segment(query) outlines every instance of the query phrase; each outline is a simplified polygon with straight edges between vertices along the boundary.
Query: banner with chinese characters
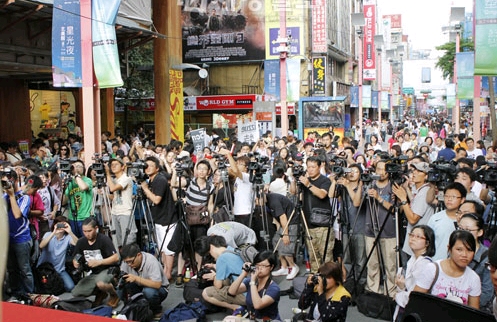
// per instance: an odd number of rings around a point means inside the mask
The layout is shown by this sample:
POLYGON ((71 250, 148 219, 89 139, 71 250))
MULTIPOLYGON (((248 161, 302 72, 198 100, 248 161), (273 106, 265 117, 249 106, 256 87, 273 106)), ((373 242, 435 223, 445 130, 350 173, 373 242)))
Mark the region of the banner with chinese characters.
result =
POLYGON ((381 108, 383 111, 388 110, 389 110, 389 105, 390 107, 389 101, 390 101, 389 97, 389 93, 386 91, 381 91, 380 98, 381 102, 380 103, 381 108))
POLYGON ((193 142, 195 155, 202 151, 205 145, 205 139, 206 131, 205 127, 200 129, 190 131, 190 135, 193 142))
POLYGON ((356 108, 359 107, 359 87, 357 86, 351 86, 350 89, 350 107, 356 108))
POLYGON ((495 54, 497 51, 497 6, 494 1, 482 0, 475 0, 475 58, 474 75, 497 75, 497 61, 495 58, 495 54))
POLYGON ((264 60, 264 92, 267 99, 265 100, 276 101, 280 101, 280 60, 274 59, 270 60, 264 60))
POLYGON ((169 70, 170 113, 171 120, 170 124, 171 138, 184 142, 184 121, 183 106, 184 102, 183 95, 183 72, 179 70, 169 70))
POLYGON ((286 60, 287 72, 287 97, 286 101, 291 102, 297 102, 300 98, 301 73, 300 69, 301 65, 301 61, 299 57, 286 60))
POLYGON ((80 0, 54 0, 53 6, 52 27, 52 65, 53 87, 82 87, 81 43, 80 0))
POLYGON ((326 20, 327 0, 312 0, 312 8, 311 6, 312 14, 312 53, 327 53, 327 38, 328 40, 326 20))
POLYGON ((263 60, 265 56, 265 18, 264 1, 177 1, 182 3, 182 15, 183 63, 233 62, 263 60))
POLYGON ((374 36, 376 33, 376 0, 364 0, 363 10, 364 14, 365 23, 364 27, 363 42, 363 80, 376 80, 376 52, 374 42, 374 36))
POLYGON ((363 85, 362 88, 362 107, 365 108, 370 108, 372 103, 372 90, 371 85, 363 85))
POLYGON ((121 75, 115 28, 115 22, 120 4, 121 0, 92 0, 92 35, 94 72, 98 83, 98 88, 105 88, 122 86, 123 82, 121 75))
POLYGON ((259 1, 246 1, 254 4, 256 3, 265 3, 265 37, 266 59, 276 59, 280 57, 280 52, 278 48, 282 44, 277 41, 280 35, 280 13, 283 9, 285 11, 286 35, 283 35, 283 38, 287 38, 288 56, 300 55, 304 54, 304 35, 305 37, 304 19, 302 19, 306 13, 302 4, 302 0, 297 0, 275 1, 269 0, 263 1, 257 0, 259 1))
POLYGON ((247 142, 245 143, 257 142, 259 138, 258 122, 251 119, 245 118, 239 118, 237 123, 238 129, 238 138, 237 138, 239 142, 247 142))
POLYGON ((318 96, 325 95, 326 75, 326 57, 313 57, 312 60, 313 69, 312 88, 312 94, 318 96))
POLYGON ((446 105, 447 109, 451 109, 455 107, 456 99, 456 89, 455 84, 451 83, 453 84, 447 84, 446 87, 447 102, 446 105))
POLYGON ((461 52, 456 54, 457 83, 457 99, 473 99, 474 95, 474 52, 461 52))

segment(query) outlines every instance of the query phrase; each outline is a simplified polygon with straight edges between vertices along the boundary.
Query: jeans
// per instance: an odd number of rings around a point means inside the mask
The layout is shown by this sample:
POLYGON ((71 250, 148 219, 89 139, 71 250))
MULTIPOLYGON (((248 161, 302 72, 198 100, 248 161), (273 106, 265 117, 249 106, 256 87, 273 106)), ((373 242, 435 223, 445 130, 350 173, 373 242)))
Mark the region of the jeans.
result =
POLYGON ((67 271, 63 271, 59 273, 64 283, 64 287, 66 292, 71 292, 75 285, 73 280, 70 275, 67 271))
POLYGON ((14 294, 34 293, 34 280, 30 262, 32 241, 27 241, 27 242, 9 245, 8 263, 9 281, 11 289, 14 294))
POLYGON ((135 283, 126 283, 124 288, 118 289, 117 293, 120 299, 124 301, 128 299, 126 298, 141 292, 149 303, 150 309, 155 313, 161 312, 162 308, 161 303, 167 298, 168 292, 167 287, 162 286, 158 289, 147 287, 143 287, 135 283))
POLYGON ((72 232, 79 238, 83 237, 83 233, 82 226, 83 221, 76 221, 69 219, 69 222, 72 232))

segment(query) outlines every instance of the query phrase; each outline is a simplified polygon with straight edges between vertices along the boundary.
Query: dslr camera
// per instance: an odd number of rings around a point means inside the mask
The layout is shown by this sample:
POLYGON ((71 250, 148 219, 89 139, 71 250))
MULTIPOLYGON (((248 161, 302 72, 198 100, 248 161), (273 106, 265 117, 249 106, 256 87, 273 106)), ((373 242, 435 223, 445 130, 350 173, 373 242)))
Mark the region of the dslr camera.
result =
POLYGON ((12 186, 12 182, 14 177, 13 172, 13 171, 15 171, 8 167, 9 168, 5 168, 0 174, 2 178, 1 183, 3 189, 10 189, 12 186), (3 177, 6 177, 7 180, 3 180, 3 177))
POLYGON ((247 272, 248 273, 250 273, 255 272, 256 268, 255 265, 250 265, 246 264, 243 266, 243 270, 247 272))
POLYGON ((201 289, 208 287, 213 285, 213 281, 206 280, 204 279, 204 275, 213 272, 213 270, 205 266, 200 269, 197 274, 198 280, 198 287, 201 289))

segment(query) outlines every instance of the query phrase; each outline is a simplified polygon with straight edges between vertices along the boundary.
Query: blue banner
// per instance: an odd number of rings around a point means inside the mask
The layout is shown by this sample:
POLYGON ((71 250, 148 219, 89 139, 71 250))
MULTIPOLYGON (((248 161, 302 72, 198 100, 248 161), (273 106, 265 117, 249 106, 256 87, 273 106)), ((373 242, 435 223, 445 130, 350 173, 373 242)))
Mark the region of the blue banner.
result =
POLYGON ((265 60, 264 65, 264 93, 268 96, 270 101, 280 101, 280 60, 265 60))
POLYGON ((350 107, 356 108, 359 107, 359 87, 357 86, 351 86, 350 89, 350 107))
POLYGON ((80 0, 54 0, 53 8, 52 27, 52 63, 53 87, 82 87, 81 43, 80 0))
POLYGON ((377 109, 378 109, 379 103, 379 91, 372 90, 371 93, 371 107, 377 109))
POLYGON ((92 35, 93 55, 94 71, 100 88, 116 87, 124 85, 121 76, 119 58, 115 29, 115 22, 120 4, 121 0, 92 0, 92 35))
POLYGON ((362 107, 365 108, 370 108, 372 105, 372 94, 371 85, 363 85, 362 88, 362 107))

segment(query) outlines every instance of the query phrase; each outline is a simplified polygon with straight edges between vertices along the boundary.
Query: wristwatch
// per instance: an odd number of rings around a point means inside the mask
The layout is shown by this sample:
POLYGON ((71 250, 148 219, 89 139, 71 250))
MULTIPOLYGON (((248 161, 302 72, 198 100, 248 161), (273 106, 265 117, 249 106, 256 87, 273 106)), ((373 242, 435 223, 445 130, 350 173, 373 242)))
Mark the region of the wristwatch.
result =
POLYGON ((249 284, 250 286, 255 285, 257 284, 253 281, 250 281, 249 284))
POLYGON ((404 206, 404 205, 408 204, 407 200, 403 201, 400 203, 400 206, 404 206))
POLYGON ((312 183, 311 185, 310 183, 307 188, 310 189, 313 187, 312 183))

